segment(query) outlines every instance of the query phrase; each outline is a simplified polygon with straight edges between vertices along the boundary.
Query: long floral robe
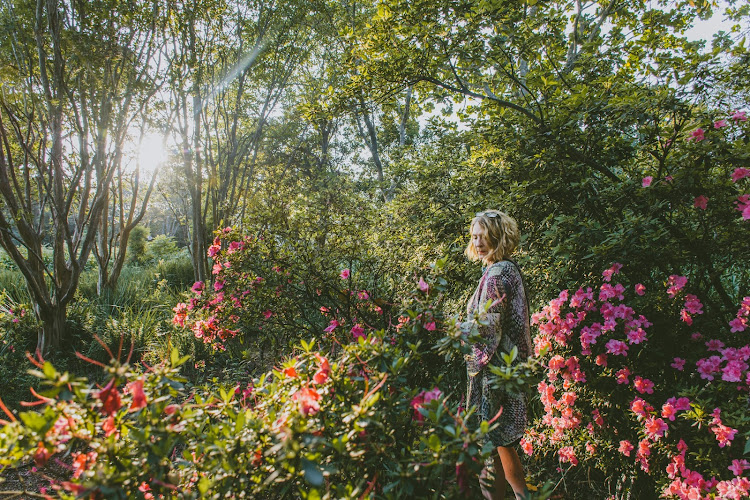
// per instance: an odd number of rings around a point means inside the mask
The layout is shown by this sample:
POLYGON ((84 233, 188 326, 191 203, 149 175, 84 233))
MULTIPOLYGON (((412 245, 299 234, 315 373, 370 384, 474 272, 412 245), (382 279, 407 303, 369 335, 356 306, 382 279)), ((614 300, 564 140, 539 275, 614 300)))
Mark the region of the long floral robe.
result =
POLYGON ((477 407, 477 417, 481 420, 491 421, 502 407, 502 413, 497 420, 499 426, 488 435, 494 446, 507 446, 521 438, 527 425, 527 400, 525 395, 511 393, 501 390, 490 388, 488 377, 490 373, 487 367, 497 352, 510 352, 513 347, 518 347, 518 360, 525 360, 532 352, 532 344, 530 332, 528 303, 520 270, 512 261, 504 260, 492 264, 485 270, 477 288, 467 305, 467 314, 470 316, 477 312, 483 311, 487 303, 491 304, 486 315, 488 325, 479 325, 479 333, 488 343, 477 343, 472 346, 472 353, 467 356, 468 383, 467 396, 468 405, 477 407))

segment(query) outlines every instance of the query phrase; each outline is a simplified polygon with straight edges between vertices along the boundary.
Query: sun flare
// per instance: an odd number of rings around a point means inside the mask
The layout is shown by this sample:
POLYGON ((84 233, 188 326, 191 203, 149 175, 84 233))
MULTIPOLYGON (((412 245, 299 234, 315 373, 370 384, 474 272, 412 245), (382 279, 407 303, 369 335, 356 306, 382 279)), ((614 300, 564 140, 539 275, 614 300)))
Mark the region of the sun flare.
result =
POLYGON ((138 161, 141 173, 149 176, 159 169, 167 159, 168 153, 166 145, 163 136, 155 133, 145 134, 138 149, 138 161))

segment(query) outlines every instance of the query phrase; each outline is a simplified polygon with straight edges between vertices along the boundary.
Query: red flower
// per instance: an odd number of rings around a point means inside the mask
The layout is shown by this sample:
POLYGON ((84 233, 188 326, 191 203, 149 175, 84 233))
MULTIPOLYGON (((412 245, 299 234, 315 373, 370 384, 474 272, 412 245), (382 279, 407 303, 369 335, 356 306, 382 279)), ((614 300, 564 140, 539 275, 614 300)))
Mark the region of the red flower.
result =
POLYGON ((440 398, 442 396, 442 392, 436 387, 430 391, 423 391, 419 394, 413 398, 410 404, 414 411, 413 420, 417 420, 417 421, 421 422, 425 419, 422 414, 419 410, 421 408, 426 404, 433 400, 440 398))
POLYGON ((292 400, 297 402, 303 415, 307 416, 312 415, 318 412, 320 408, 318 401, 320 400, 320 395, 314 388, 308 387, 303 387, 292 396, 292 400))
POLYGON ((147 406, 147 401, 146 396, 143 390, 143 385, 144 383, 142 379, 139 379, 127 385, 128 391, 133 397, 133 401, 128 411, 136 411, 143 408, 147 406))
POLYGON ((103 413, 107 415, 113 415, 121 406, 121 402, 120 395, 114 383, 114 378, 105 387, 105 388, 98 392, 97 397, 101 400, 103 413))
POLYGON ((746 177, 750 177, 750 169, 743 167, 737 167, 733 172, 731 176, 732 181, 736 183, 737 182, 741 179, 746 177))
POLYGON ((102 423, 102 428, 105 432, 105 436, 108 437, 113 434, 117 433, 117 429, 115 423, 114 417, 110 416, 102 423))
POLYGON ((330 365, 327 359, 319 354, 316 353, 315 355, 318 362, 318 371, 314 374, 313 378, 314 384, 321 384, 325 383, 328 379, 329 375, 331 371, 330 365))
POLYGON ((701 127, 691 132, 690 136, 686 139, 688 142, 691 141, 699 142, 705 139, 704 131, 701 127))
POLYGON ((699 208, 703 210, 706 210, 707 206, 708 198, 702 195, 700 195, 694 199, 694 206, 695 208, 699 208))
POLYGON ((52 455, 53 453, 45 447, 43 443, 39 442, 36 452, 34 454, 34 460, 37 466, 40 467, 44 466, 52 455))

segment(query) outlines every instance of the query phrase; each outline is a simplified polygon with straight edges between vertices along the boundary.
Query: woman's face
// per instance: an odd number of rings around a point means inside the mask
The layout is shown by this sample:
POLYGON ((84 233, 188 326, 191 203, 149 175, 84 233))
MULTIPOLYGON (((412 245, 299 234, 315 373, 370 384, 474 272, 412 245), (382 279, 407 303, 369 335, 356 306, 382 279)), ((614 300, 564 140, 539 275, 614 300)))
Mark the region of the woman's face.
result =
POLYGON ((481 259, 484 259, 491 251, 486 229, 482 227, 478 222, 472 225, 470 237, 477 253, 481 259))

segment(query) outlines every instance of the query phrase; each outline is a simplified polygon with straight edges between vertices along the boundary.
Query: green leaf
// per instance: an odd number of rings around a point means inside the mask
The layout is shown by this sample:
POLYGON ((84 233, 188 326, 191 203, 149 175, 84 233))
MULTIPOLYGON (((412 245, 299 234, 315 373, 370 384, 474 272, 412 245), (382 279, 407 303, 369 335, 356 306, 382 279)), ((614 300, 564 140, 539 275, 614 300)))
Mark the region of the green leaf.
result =
POLYGON ((245 424, 246 420, 246 412, 242 411, 240 411, 237 416, 237 419, 235 425, 235 433, 239 433, 241 431, 245 424))
POLYGON ((744 454, 746 455, 750 453, 750 438, 749 438, 746 443, 745 446, 743 453, 744 454))
POLYGON ((198 485, 198 489, 202 496, 205 495, 211 486, 211 481, 204 476, 199 480, 198 485))
POLYGON ((20 418, 27 427, 32 430, 37 432, 41 432, 48 424, 47 420, 40 414, 36 412, 24 412, 19 415, 20 418))
POLYGON ((441 446, 441 442, 439 437, 435 434, 431 434, 428 440, 428 445, 430 449, 437 452, 440 448, 441 446))
POLYGON ((45 376, 49 379, 54 379, 56 375, 57 372, 53 366, 49 361, 46 361, 43 366, 43 372, 45 376))

